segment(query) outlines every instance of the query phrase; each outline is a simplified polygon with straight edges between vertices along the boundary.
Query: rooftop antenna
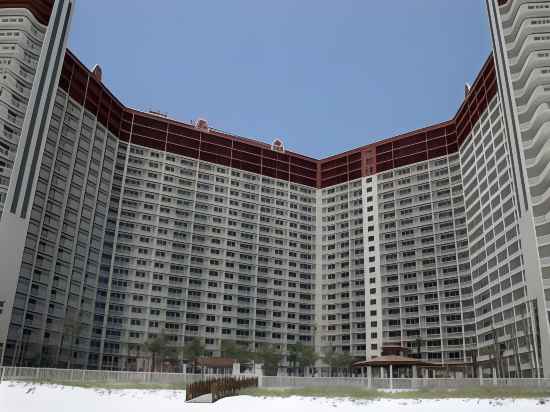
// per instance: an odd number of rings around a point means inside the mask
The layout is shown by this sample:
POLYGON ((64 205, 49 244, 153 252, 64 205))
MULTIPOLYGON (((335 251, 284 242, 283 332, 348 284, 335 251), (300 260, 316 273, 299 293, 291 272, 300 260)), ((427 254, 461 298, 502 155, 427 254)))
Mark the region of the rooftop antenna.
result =
POLYGON ((209 127, 208 122, 205 118, 200 118, 200 117, 196 119, 194 123, 195 128, 196 128, 199 130, 207 132, 209 131, 209 127))
POLYGON ((93 68, 92 71, 92 75, 96 81, 97 80, 98 82, 102 82, 102 69, 100 65, 96 64, 93 68))
POLYGON ((464 92, 465 90, 465 97, 467 97, 471 90, 471 86, 470 84, 466 82, 465 85, 464 92))
POLYGON ((272 150, 280 153, 284 153, 285 151, 284 143, 283 143, 282 139, 278 138, 272 142, 271 147, 272 150))

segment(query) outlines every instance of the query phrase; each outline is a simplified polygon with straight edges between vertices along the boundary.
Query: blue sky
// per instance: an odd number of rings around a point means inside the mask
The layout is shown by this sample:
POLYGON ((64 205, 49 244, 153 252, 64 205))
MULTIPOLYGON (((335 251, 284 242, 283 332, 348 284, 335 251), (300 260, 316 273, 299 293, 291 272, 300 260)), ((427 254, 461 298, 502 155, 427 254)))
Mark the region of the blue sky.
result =
POLYGON ((320 158, 448 119, 454 115, 464 96, 464 83, 473 81, 492 48, 484 2, 479 0, 211 0, 82 0, 77 2, 69 46, 89 68, 98 63, 102 66, 105 83, 124 104, 142 110, 159 110, 182 122, 205 116, 212 127, 269 143, 280 136, 289 150, 320 158))

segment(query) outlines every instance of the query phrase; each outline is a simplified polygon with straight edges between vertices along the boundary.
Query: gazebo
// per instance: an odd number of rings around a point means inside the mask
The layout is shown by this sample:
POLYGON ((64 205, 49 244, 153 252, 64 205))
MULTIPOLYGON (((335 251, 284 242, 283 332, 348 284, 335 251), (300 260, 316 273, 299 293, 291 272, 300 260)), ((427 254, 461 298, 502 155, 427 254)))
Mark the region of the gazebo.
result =
POLYGON ((376 377, 385 378, 417 378, 423 376, 422 370, 426 371, 443 368, 444 366, 440 364, 429 362, 420 359, 399 355, 384 355, 373 357, 367 360, 355 362, 351 368, 360 369, 363 376, 366 368, 368 377, 373 378, 373 367, 376 372, 376 377), (421 373, 419 377, 419 369, 421 373))

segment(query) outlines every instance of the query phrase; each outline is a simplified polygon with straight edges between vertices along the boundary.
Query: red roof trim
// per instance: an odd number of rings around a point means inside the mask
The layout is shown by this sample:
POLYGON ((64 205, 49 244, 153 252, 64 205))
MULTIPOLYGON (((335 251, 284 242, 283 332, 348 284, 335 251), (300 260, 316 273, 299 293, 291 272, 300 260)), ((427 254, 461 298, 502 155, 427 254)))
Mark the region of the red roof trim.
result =
POLYGON ((289 151, 281 153, 272 150, 271 146, 265 143, 211 129, 207 132, 197 129, 192 125, 125 107, 78 59, 73 53, 67 51, 59 87, 65 90, 76 100, 97 116, 100 122, 121 140, 202 160, 312 187, 323 188, 385 171, 456 152, 497 91, 494 63, 492 56, 487 59, 471 89, 454 118, 448 121, 386 139, 320 160, 289 151))
MULTIPOLYGON (((472 128, 497 92, 496 74, 492 55, 487 59, 471 89, 455 116, 451 120, 380 141, 319 160, 293 152, 277 153, 266 143, 211 129, 207 132, 199 131, 192 125, 127 108, 83 65, 73 53, 67 52, 59 86, 99 118, 100 122, 122 140, 154 148, 158 148, 203 160, 314 187, 326 187, 384 171, 456 152, 467 137, 472 128)), ((4 0, 1 7, 28 8, 42 24, 47 24, 53 7, 53 0, 4 0)), ((505 5, 507 0, 499 0, 499 5, 505 5)))

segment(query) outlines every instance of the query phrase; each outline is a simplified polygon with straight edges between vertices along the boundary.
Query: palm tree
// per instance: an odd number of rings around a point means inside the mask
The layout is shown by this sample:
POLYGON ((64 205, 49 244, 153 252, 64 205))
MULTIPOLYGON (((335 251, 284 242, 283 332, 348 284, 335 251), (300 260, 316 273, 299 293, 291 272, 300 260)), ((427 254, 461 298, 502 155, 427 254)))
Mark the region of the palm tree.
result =
POLYGON ((252 357, 252 354, 245 348, 240 344, 234 341, 230 340, 223 340, 221 343, 221 347, 220 351, 222 357, 225 357, 235 359, 241 363, 249 361, 252 357))
POLYGON ((75 338, 79 337, 84 327, 80 320, 80 311, 75 312, 71 311, 67 308, 66 314, 63 323, 63 332, 61 338, 61 342, 57 354, 56 364, 58 363, 59 357, 62 353, 65 345, 68 340, 69 352, 66 366, 69 370, 72 366, 71 362, 74 345, 75 338))
POLYGON ((318 356, 315 352, 314 348, 311 346, 305 345, 301 343, 297 343, 297 350, 298 356, 297 360, 298 366, 305 374, 305 370, 314 366, 318 358, 318 356))
POLYGON ((416 349, 416 357, 419 359, 423 358, 422 357, 422 348, 423 340, 419 335, 416 339, 415 343, 416 349))
POLYGON ((299 355, 298 352, 296 345, 289 345, 288 348, 287 361, 290 367, 291 373, 292 374, 293 374, 297 371, 295 371, 298 360, 299 355))
MULTIPOLYGON (((199 338, 194 338, 189 342, 185 344, 181 351, 182 355, 186 360, 190 360, 192 363, 193 373, 195 373, 197 362, 198 359, 206 354, 206 347, 202 343, 199 338)), ((202 374, 202 367, 201 372, 202 374)))
POLYGON ((329 372, 332 377, 333 370, 336 370, 336 374, 342 373, 349 374, 349 370, 355 359, 347 352, 336 352, 335 348, 332 347, 327 350, 322 358, 323 362, 329 366, 330 372, 329 372))
POLYGON ((150 367, 150 372, 154 372, 158 358, 162 356, 162 354, 167 352, 168 348, 168 341, 165 335, 161 334, 161 335, 148 339, 144 344, 145 349, 151 354, 152 360, 150 367))
POLYGON ((288 348, 287 360, 291 367, 292 373, 295 373, 297 367, 299 373, 304 372, 305 374, 305 369, 313 366, 318 358, 318 356, 312 346, 305 345, 300 342, 294 345, 290 345, 288 348))
POLYGON ((476 349, 472 349, 469 353, 470 353, 471 362, 472 366, 472 377, 477 378, 478 370, 477 354, 477 350, 476 349))
POLYGON ((127 344, 128 358, 129 361, 132 356, 132 351, 136 355, 132 357, 135 361, 135 366, 136 370, 138 369, 141 347, 142 345, 139 343, 129 343, 127 344))
POLYGON ((262 345, 255 353, 255 360, 262 363, 262 367, 263 371, 266 376, 277 376, 278 370, 281 362, 283 358, 283 354, 279 349, 274 346, 270 345, 262 345))

